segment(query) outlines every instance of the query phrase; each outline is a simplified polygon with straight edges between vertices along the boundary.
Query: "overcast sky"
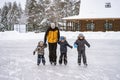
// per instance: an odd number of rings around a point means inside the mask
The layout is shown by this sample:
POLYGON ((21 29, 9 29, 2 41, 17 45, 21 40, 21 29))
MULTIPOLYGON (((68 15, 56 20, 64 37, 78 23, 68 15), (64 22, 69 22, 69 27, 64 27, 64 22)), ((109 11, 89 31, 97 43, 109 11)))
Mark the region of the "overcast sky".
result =
POLYGON ((0 8, 3 7, 4 3, 7 2, 12 2, 16 1, 17 3, 21 3, 21 6, 24 10, 25 6, 26 0, 0 0, 0 8))

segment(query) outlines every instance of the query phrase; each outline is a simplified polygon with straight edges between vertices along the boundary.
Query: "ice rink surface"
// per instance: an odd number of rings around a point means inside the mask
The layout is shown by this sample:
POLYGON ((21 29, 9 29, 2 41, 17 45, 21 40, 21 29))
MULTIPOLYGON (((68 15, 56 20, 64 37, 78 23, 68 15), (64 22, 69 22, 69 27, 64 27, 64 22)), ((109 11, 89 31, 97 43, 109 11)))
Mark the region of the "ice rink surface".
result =
MULTIPOLYGON (((36 65, 37 55, 33 56, 33 51, 36 47, 39 40, 37 39, 33 40, 31 39, 29 40, 0 40, 0 80, 120 80, 120 40, 118 39, 88 39, 88 41, 91 45, 90 49, 86 47, 86 53, 87 57, 88 67, 84 67, 83 64, 80 66, 78 66, 77 61, 77 52, 76 48, 70 49, 69 47, 68 50, 68 62, 67 66, 63 65, 59 65, 58 62, 56 66, 50 65, 48 58, 48 48, 45 49, 45 52, 46 64, 44 67, 41 63, 40 66, 38 66, 36 65)), ((75 40, 71 39, 68 39, 68 41, 72 46, 75 40)), ((57 60, 59 57, 60 52, 59 50, 59 46, 58 44, 57 55, 58 55, 57 60)))

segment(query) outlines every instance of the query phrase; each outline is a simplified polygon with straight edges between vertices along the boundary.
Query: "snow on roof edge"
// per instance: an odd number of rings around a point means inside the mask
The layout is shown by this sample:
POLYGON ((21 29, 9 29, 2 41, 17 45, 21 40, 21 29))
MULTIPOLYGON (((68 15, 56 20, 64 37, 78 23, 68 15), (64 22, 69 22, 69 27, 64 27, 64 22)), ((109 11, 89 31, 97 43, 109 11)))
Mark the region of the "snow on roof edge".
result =
POLYGON ((91 19, 120 19, 120 15, 118 18, 118 16, 110 17, 81 17, 78 15, 74 15, 76 16, 72 16, 61 18, 64 20, 71 20, 78 19, 82 20, 91 19))

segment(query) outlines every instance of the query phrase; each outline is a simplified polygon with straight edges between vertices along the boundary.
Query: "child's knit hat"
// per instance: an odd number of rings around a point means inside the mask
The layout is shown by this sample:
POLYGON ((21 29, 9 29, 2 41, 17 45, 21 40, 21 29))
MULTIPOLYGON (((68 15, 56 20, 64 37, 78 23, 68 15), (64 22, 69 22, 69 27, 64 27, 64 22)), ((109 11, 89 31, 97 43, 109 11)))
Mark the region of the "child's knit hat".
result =
POLYGON ((81 33, 77 36, 82 37, 83 37, 85 36, 81 33))
POLYGON ((39 45, 40 44, 44 44, 44 42, 43 41, 39 41, 38 44, 39 45))
POLYGON ((65 37, 64 36, 60 36, 60 40, 65 40, 65 37))

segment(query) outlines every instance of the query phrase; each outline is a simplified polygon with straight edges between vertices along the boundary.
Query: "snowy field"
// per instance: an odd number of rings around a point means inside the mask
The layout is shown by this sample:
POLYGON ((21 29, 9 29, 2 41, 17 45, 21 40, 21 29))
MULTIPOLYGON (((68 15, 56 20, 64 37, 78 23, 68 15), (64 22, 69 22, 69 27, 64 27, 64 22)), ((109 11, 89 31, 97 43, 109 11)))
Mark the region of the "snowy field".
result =
MULTIPOLYGON (((77 53, 76 48, 70 49, 69 47, 68 50, 68 65, 66 66, 57 64, 56 66, 50 65, 48 59, 48 48, 46 48, 45 52, 46 64, 44 67, 42 64, 39 66, 36 65, 36 61, 37 55, 33 56, 32 53, 36 46, 39 40, 43 40, 44 34, 45 33, 37 33, 39 34, 31 33, 27 33, 7 32, 0 32, 0 80, 120 80, 120 36, 120 32, 86 32, 82 33, 86 36, 86 38, 91 45, 91 47, 90 48, 86 48, 87 59, 88 63, 88 67, 84 67, 83 65, 79 66, 77 64, 77 53)), ((72 46, 77 37, 80 32, 61 32, 61 35, 65 35, 68 41, 72 46)), ((57 53, 58 57, 60 53, 59 51, 59 47, 58 45, 57 53)))

